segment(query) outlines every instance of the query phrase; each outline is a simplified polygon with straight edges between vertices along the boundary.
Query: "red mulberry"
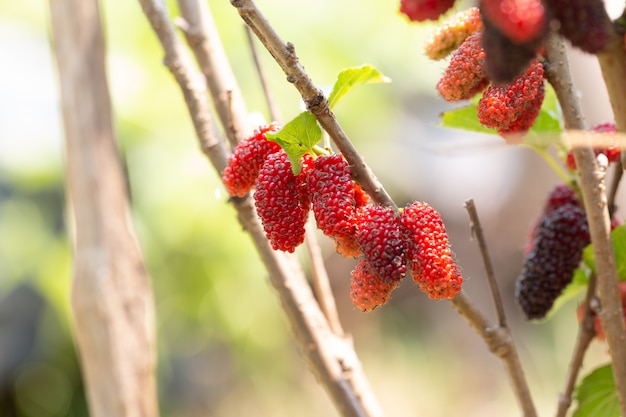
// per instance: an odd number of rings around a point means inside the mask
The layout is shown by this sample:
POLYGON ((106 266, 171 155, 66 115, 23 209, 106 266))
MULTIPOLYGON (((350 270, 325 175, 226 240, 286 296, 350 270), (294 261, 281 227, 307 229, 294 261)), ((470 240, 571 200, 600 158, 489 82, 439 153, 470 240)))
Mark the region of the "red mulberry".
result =
POLYGON ((400 12, 408 17, 412 21, 437 20, 439 17, 453 6, 455 0, 401 0, 400 7, 400 12))
POLYGON ((228 164, 223 173, 222 179, 230 196, 242 197, 253 188, 260 169, 268 156, 273 153, 277 152, 281 149, 279 145, 266 139, 266 133, 270 132, 274 132, 278 130, 276 123, 268 126, 264 126, 255 131, 253 135, 239 143, 228 160, 228 164))
POLYGON ((444 74, 437 84, 437 89, 443 98, 448 101, 455 101, 469 99, 486 86, 485 74, 484 69, 485 52, 481 46, 482 30, 471 35, 456 49, 444 74))
POLYGON ((328 156, 322 156, 316 159, 314 169, 310 170, 307 179, 307 183, 313 211, 318 227, 326 235, 334 238, 337 245, 337 252, 347 257, 360 255, 356 238, 356 231, 354 223, 354 217, 356 212, 355 186, 350 176, 350 166, 340 153, 328 156))
POLYGON ((537 229, 532 250, 526 256, 521 274, 517 279, 515 296, 527 319, 541 319, 547 314, 556 299, 571 281, 574 271, 582 259, 582 252, 585 246, 590 242, 590 238, 585 213, 579 206, 572 204, 565 204, 545 215, 537 229))
POLYGON ((358 210, 356 225, 356 238, 365 257, 374 272, 385 282, 398 282, 406 275, 406 254, 398 217, 392 208, 370 204, 358 210))
POLYGON ((364 312, 368 312, 379 306, 384 305, 391 297, 391 292, 398 286, 398 282, 389 282, 382 279, 375 273, 369 264, 365 259, 361 259, 352 273, 351 287, 351 291, 350 295, 354 305, 364 312))
POLYGON ((540 0, 481 0, 480 5, 481 11, 485 16, 500 32, 514 43, 519 44, 535 40, 543 36, 547 27, 547 22, 546 11, 540 0))
POLYGON ((302 184, 306 173, 305 168, 298 176, 294 176, 287 154, 282 151, 269 155, 257 177, 254 199, 257 212, 262 221, 263 227, 266 235, 271 244, 273 249, 291 252, 304 241, 305 225, 308 216, 309 206, 308 200, 302 190, 302 184))
POLYGON ((463 279, 456 265, 453 260, 452 255, 448 242, 448 236, 440 214, 427 203, 415 202, 405 208, 401 214, 401 223, 407 251, 407 257, 413 280, 419 285, 420 289, 432 299, 453 299, 461 289, 463 279))
POLYGON ((424 49, 427 56, 434 60, 439 60, 445 58, 462 44, 469 36, 483 28, 483 26, 478 8, 474 7, 455 14, 441 23, 437 29, 433 31, 426 41, 424 49))
POLYGON ((505 85, 491 85, 484 93, 478 104, 478 116, 480 123, 490 128, 494 128, 504 135, 514 133, 524 134, 532 125, 538 114, 544 95, 543 65, 536 59, 523 75, 515 79, 512 83, 505 85))

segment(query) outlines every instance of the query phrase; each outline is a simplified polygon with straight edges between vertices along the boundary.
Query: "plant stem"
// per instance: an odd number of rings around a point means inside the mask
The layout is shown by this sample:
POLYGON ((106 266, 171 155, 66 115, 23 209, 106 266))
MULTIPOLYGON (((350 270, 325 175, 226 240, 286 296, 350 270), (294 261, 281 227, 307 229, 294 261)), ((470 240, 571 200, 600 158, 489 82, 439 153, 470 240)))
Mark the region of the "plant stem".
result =
MULTIPOLYGON (((597 287, 601 308, 599 314, 613 361, 613 372, 622 415, 626 415, 626 350, 623 345, 626 340, 626 333, 618 287, 618 280, 610 231, 610 221, 604 182, 605 172, 597 166, 595 155, 589 143, 585 146, 575 147, 573 151, 576 163, 596 261, 597 275, 597 287)), ((553 34, 549 39, 546 45, 547 54, 551 70, 557 75, 553 78, 553 86, 562 108, 566 129, 584 130, 583 117, 575 91, 563 42, 557 35, 553 34)))
POLYGON ((477 239, 487 277, 489 286, 496 310, 499 327, 507 327, 506 321, 506 317, 502 300, 498 287, 491 260, 478 213, 473 199, 465 201, 465 207, 468 212, 470 219, 470 225, 472 233, 477 239))
MULTIPOLYGON (((278 294, 299 346, 309 365, 333 400, 341 415, 348 417, 378 417, 383 415, 381 408, 372 392, 355 352, 348 341, 338 337, 332 332, 312 293, 302 269, 294 256, 273 250, 264 234, 251 198, 247 197, 231 199, 240 223, 250 234, 258 252, 269 273, 271 283, 278 294)), ((182 91, 202 149, 219 173, 226 167, 227 155, 225 144, 216 134, 208 104, 208 93, 193 81, 197 75, 185 48, 177 37, 164 3, 159 0, 139 0, 143 10, 159 40, 165 52, 165 62, 182 91)))
POLYGON ((193 52, 207 83, 216 112, 222 123, 227 122, 223 127, 227 137, 233 147, 241 140, 248 136, 252 131, 248 118, 247 108, 223 47, 213 18, 207 2, 192 0, 178 0, 179 7, 184 21, 180 21, 178 26, 182 28, 188 44, 193 52))

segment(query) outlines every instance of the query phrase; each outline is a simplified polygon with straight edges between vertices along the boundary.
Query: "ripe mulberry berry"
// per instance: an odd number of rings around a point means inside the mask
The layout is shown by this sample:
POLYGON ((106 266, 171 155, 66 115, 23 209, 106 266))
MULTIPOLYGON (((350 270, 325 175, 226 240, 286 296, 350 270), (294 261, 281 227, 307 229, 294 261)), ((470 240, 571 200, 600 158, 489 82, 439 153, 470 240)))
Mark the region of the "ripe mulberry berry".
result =
POLYGON ((527 102, 524 107, 525 111, 521 112, 520 116, 511 123, 507 129, 498 129, 498 133, 503 137, 508 144, 518 144, 523 142, 525 135, 534 124, 540 112, 545 95, 543 82, 538 89, 537 94, 533 100, 527 102))
POLYGON ((326 235, 335 239, 337 251, 344 256, 349 257, 359 255, 354 219, 356 212, 355 186, 350 176, 350 166, 340 153, 328 156, 322 156, 316 159, 314 169, 310 170, 307 179, 307 184, 313 212, 319 229, 326 235))
POLYGON ((428 38, 425 44, 424 50, 426 54, 430 59, 437 60, 443 59, 460 46, 469 36, 483 28, 478 7, 473 7, 455 14, 441 23, 438 28, 434 30, 428 38))
POLYGON ((294 252, 295 248, 304 241, 305 225, 308 216, 309 204, 307 197, 303 192, 302 184, 306 175, 306 167, 312 164, 304 163, 302 172, 298 176, 294 176, 287 154, 282 150, 268 156, 258 175, 254 195, 255 206, 258 214, 261 219, 266 236, 275 250, 294 252))
POLYGON ((376 275, 386 282, 398 282, 406 275, 406 254, 398 217, 392 208, 370 204, 359 209, 356 218, 356 237, 365 258, 376 275))
MULTIPOLYGON (((605 133, 608 135, 603 135, 602 140, 602 146, 594 146, 593 149, 596 156, 603 154, 606 156, 609 162, 614 162, 619 161, 621 153, 620 146, 617 140, 611 141, 608 137, 614 135, 618 132, 614 123, 604 123, 598 125, 591 129, 592 132, 599 133, 605 133)), ((567 167, 573 170, 576 169, 576 165, 572 149, 567 153, 566 162, 567 167)))
POLYGON ((273 132, 279 130, 276 124, 263 126, 256 130, 253 135, 239 143, 236 147, 232 155, 228 158, 228 162, 227 166, 223 172, 222 179, 230 196, 242 197, 253 188, 260 169, 268 156, 273 153, 277 152, 281 149, 278 144, 267 140, 266 133, 273 132))
POLYGON ((401 214, 401 223, 407 251, 407 257, 413 280, 418 284, 420 289, 432 299, 453 299, 461 289, 463 279, 456 265, 453 260, 452 255, 448 242, 448 236, 440 214, 427 203, 415 202, 405 208, 401 214))
POLYGON ((401 0, 400 7, 400 12, 408 17, 412 21, 420 22, 426 20, 436 20, 454 5, 454 0, 401 0))
POLYGON ((501 33, 483 14, 482 17, 484 28, 482 38, 482 46, 485 52, 484 67, 485 76, 489 78, 494 84, 510 83, 527 69, 532 60, 537 57, 537 51, 541 45, 541 40, 525 42, 526 43, 515 43, 501 33))
POLYGON ((612 36, 613 29, 611 20, 607 13, 603 0, 545 0, 544 3, 554 18, 560 23, 559 32, 575 46, 586 52, 594 54, 603 50, 607 45, 612 36))
POLYGON ((448 101, 455 101, 469 99, 484 88, 486 84, 484 68, 485 52, 481 46, 482 30, 471 35, 456 49, 444 74, 437 84, 437 89, 443 98, 448 101))
POLYGON ((543 36, 547 28, 547 22, 546 11, 540 0, 480 0, 480 9, 486 18, 505 36, 514 43, 520 44, 539 39, 543 36))
POLYGON ((582 252, 585 246, 590 242, 590 238, 585 213, 579 206, 572 204, 565 204, 544 216, 536 232, 533 247, 526 257, 521 273, 517 280, 515 296, 527 319, 541 319, 547 314, 556 299, 570 282, 574 271, 582 259, 582 252))
POLYGON ((368 312, 379 306, 384 305, 391 297, 391 292, 398 286, 398 282, 386 281, 380 278, 373 270, 371 266, 365 259, 361 259, 352 273, 351 288, 350 296, 355 306, 364 312, 368 312))
POLYGON ((529 67, 527 71, 508 85, 491 85, 484 93, 478 104, 478 116, 480 123, 490 128, 494 128, 504 135, 514 133, 525 133, 532 125, 538 114, 544 94, 543 66, 539 60, 535 60, 529 67))

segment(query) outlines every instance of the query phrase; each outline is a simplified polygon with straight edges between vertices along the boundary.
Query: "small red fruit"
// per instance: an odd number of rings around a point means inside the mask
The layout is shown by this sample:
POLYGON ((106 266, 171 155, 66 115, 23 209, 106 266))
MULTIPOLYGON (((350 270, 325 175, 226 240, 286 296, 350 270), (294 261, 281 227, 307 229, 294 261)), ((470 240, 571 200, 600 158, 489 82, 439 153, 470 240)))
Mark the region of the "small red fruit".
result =
POLYGON ((439 17, 453 6, 455 0, 401 0, 400 8, 400 12, 408 17, 412 21, 420 22, 426 20, 437 20, 439 17))
POLYGON ((377 307, 385 304, 391 297, 391 292, 398 286, 398 282, 388 282, 380 278, 373 270, 371 266, 365 259, 361 259, 352 273, 351 288, 350 296, 355 306, 364 312, 369 312, 377 307))

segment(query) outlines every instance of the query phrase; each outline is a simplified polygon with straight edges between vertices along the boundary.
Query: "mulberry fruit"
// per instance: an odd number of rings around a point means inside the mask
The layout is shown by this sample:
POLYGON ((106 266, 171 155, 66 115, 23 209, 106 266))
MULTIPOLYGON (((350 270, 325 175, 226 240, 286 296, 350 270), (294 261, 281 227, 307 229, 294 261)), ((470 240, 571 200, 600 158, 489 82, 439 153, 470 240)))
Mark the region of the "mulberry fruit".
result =
POLYGON ((543 217, 542 221, 536 230, 533 247, 527 255, 520 275, 517 280, 515 296, 527 319, 541 319, 547 314, 556 299, 570 282, 574 271, 582 259, 582 252, 585 246, 590 242, 590 238, 585 213, 582 208, 574 204, 566 204, 555 209, 543 217))
POLYGON ((484 93, 478 104, 478 116, 480 123, 490 128, 495 128, 503 135, 515 133, 523 134, 532 126, 539 112, 544 95, 544 89, 543 66, 539 60, 535 60, 523 75, 515 79, 512 83, 505 85, 491 85, 484 93))
POLYGON ((453 6, 455 0, 401 0, 400 5, 400 12, 408 17, 410 21, 415 21, 420 22, 426 20, 437 20, 439 17, 453 6))
POLYGON ((481 0, 480 5, 480 9, 487 19, 506 37, 514 43, 520 44, 536 40, 542 37, 547 28, 547 22, 546 11, 540 0, 481 0))
POLYGON ((456 49, 444 74, 437 84, 437 89, 443 98, 448 101, 455 101, 469 99, 474 95, 486 87, 486 84, 484 68, 485 52, 481 46, 482 30, 471 35, 456 49))
POLYGON ((448 242, 448 236, 440 214, 427 203, 416 202, 404 208, 401 214, 401 224, 407 252, 407 258, 413 280, 418 284, 420 289, 432 299, 453 299, 461 289, 463 279, 456 265, 453 260, 452 255, 448 242))
POLYGON ((385 305, 391 297, 391 292, 398 286, 398 282, 389 282, 381 279, 373 270, 371 266, 365 259, 361 259, 352 273, 350 296, 354 305, 364 312, 368 312, 379 306, 385 305))
POLYGON ((326 235, 335 239, 337 251, 345 257, 358 256, 360 252, 356 240, 356 231, 354 221, 356 210, 356 203, 355 186, 350 176, 350 166, 340 153, 328 156, 322 156, 316 159, 314 167, 307 176, 307 184, 312 208, 318 228, 326 235))
POLYGON ((404 278, 407 271, 405 249, 398 217, 392 208, 370 204, 359 209, 356 221, 356 237, 365 258, 376 275, 386 282, 397 282, 404 278))
MULTIPOLYGON (((603 133, 607 134, 601 138, 603 143, 602 146, 594 146, 593 150, 596 156, 603 154, 606 156, 609 162, 614 162, 619 161, 621 153, 620 144, 616 141, 618 140, 612 141, 608 138, 618 132, 614 123, 603 123, 592 128, 591 131, 597 133, 603 133)), ((567 167, 573 170, 576 169, 576 165, 572 149, 567 153, 566 162, 567 167)))
POLYGON ((437 60, 443 59, 460 46, 469 36, 483 28, 482 22, 478 8, 474 7, 455 14, 442 22, 437 29, 433 31, 426 41, 424 49, 425 53, 430 59, 437 60))
POLYGON ((275 123, 271 125, 264 126, 255 131, 253 135, 239 143, 230 157, 222 175, 222 179, 230 196, 242 197, 253 189, 258 174, 266 159, 271 154, 277 152, 281 149, 278 144, 267 140, 266 133, 270 132, 274 132, 279 129, 275 123))
POLYGON ((484 63, 484 73, 494 84, 510 83, 527 69, 532 60, 537 57, 537 51, 541 45, 542 40, 532 41, 521 43, 515 43, 501 33, 483 14, 483 21, 484 27, 481 45, 485 52, 484 63))
POLYGON ((588 53, 597 53, 603 50, 607 45, 611 38, 613 33, 613 29, 611 20, 607 13, 603 0, 545 0, 544 3, 554 18, 560 23, 559 32, 575 46, 588 53))
POLYGON ((296 247, 304 241, 305 225, 308 216, 309 206, 307 195, 303 193, 303 183, 307 172, 306 167, 313 164, 303 164, 303 169, 298 176, 294 176, 287 154, 282 150, 268 156, 258 175, 254 195, 255 206, 258 214, 261 219, 266 236, 270 242, 273 249, 289 252, 294 252, 296 247))

